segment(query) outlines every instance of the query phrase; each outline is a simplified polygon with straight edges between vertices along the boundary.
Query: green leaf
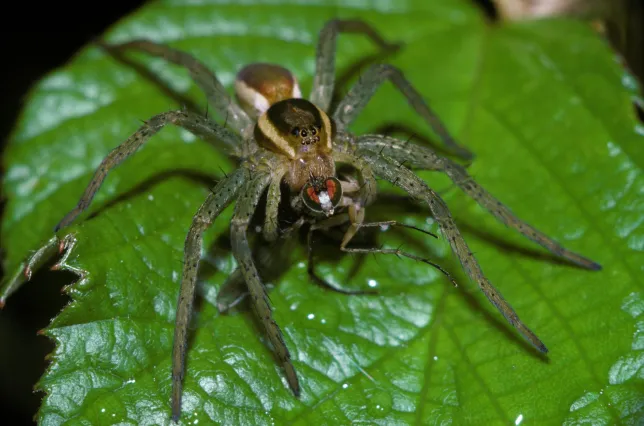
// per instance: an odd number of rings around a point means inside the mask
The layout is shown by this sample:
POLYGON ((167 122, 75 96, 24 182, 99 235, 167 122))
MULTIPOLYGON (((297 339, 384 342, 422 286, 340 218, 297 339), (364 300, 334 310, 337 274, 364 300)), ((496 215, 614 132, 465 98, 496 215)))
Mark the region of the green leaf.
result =
MULTIPOLYGON (((477 154, 470 173, 525 220, 605 266, 602 272, 588 272, 559 262, 502 225, 440 177, 428 172, 421 175, 443 194, 486 274, 551 350, 546 359, 537 355, 500 316, 461 271, 447 244, 406 232, 390 231, 378 235, 379 244, 405 246, 444 265, 462 284, 456 289, 434 269, 394 256, 355 258, 327 249, 317 269, 330 281, 351 289, 379 288, 378 296, 345 296, 316 287, 308 279, 301 249, 293 254, 292 266, 274 282, 270 296, 302 382, 302 398, 294 399, 251 311, 221 316, 213 304, 217 289, 235 265, 226 245, 229 209, 208 232, 203 304, 199 307, 189 351, 184 396, 183 423, 268 424, 520 424, 641 424, 644 420, 644 226, 644 126, 637 121, 632 103, 640 95, 634 81, 604 41, 582 23, 562 20, 496 25, 467 1, 343 1, 334 6, 304 3, 165 0, 147 5, 108 32, 108 42, 147 37, 193 53, 213 69, 229 88, 240 65, 260 61, 280 63, 295 71, 307 93, 311 86, 317 31, 331 17, 359 17, 372 23, 387 39, 405 42, 404 48, 387 60, 400 67, 437 110, 459 141, 477 154)), ((183 131, 167 127, 122 166, 112 172, 84 218, 68 230, 79 240, 66 264, 87 274, 69 290, 72 301, 45 331, 57 343, 51 364, 38 386, 46 393, 38 417, 42 424, 162 424, 169 421, 171 346, 184 239, 192 217, 209 188, 189 176, 200 173, 214 179, 235 166, 222 154, 183 131)), ((9 198, 2 224, 5 270, 15 270, 27 255, 52 236, 53 226, 74 206, 102 158, 150 116, 179 107, 174 99, 129 66, 115 60, 94 47, 87 47, 68 65, 40 82, 32 93, 5 154, 4 192, 9 198)), ((426 139, 432 134, 389 84, 381 89, 353 128, 357 134, 392 123, 404 124, 426 139)), ((203 106, 205 101, 184 71, 159 60, 136 55, 134 61, 144 64, 171 87, 203 106)), ((340 75, 376 49, 357 35, 344 35, 339 38, 338 65, 340 75)), ((429 221, 427 212, 389 204, 367 212, 421 226, 429 221)))

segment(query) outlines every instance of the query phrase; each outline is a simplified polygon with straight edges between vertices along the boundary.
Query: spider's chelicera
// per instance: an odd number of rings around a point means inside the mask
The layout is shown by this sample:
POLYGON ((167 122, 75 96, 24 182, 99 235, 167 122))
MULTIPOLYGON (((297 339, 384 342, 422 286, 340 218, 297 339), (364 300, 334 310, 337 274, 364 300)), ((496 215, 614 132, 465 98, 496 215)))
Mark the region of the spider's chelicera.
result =
MULTIPOLYGON (((239 103, 233 103, 214 73, 189 54, 149 41, 135 41, 107 47, 117 51, 136 50, 160 57, 185 68, 207 97, 210 107, 227 120, 224 126, 197 114, 184 110, 166 112, 153 117, 103 160, 78 204, 57 226, 57 230, 71 223, 89 204, 110 170, 118 165, 167 124, 180 126, 206 141, 227 145, 232 155, 239 158, 239 167, 218 183, 194 216, 185 243, 182 279, 176 314, 172 372, 172 419, 179 418, 189 319, 192 313, 202 244, 202 234, 228 205, 234 202, 235 207, 230 229, 233 254, 249 291, 251 304, 264 325, 273 348, 285 372, 288 384, 296 396, 300 394, 300 384, 280 329, 274 320, 265 288, 260 279, 247 238, 249 224, 263 194, 267 194, 262 234, 267 241, 274 241, 283 234, 277 223, 282 186, 288 187, 292 205, 304 221, 310 222, 309 239, 312 231, 348 224, 340 249, 349 252, 397 253, 437 266, 427 260, 399 250, 350 248, 346 246, 359 229, 384 223, 364 223, 365 209, 376 197, 377 177, 401 188, 416 200, 426 204, 465 271, 512 326, 541 352, 547 352, 545 345, 521 320, 495 287, 488 281, 455 224, 446 203, 412 169, 432 170, 444 173, 462 190, 501 221, 553 253, 587 269, 600 269, 598 264, 564 248, 552 239, 519 219, 473 180, 463 167, 425 147, 379 134, 353 135, 347 129, 383 82, 390 80, 455 155, 468 158, 469 152, 455 143, 439 120, 419 94, 396 67, 382 64, 369 67, 334 109, 330 108, 335 79, 336 36, 342 32, 362 33, 384 50, 395 47, 384 41, 372 27, 362 21, 332 20, 322 28, 317 48, 316 71, 309 100, 303 99, 295 77, 287 70, 277 65, 249 64, 238 73, 235 88, 239 103), (335 172, 338 163, 354 170, 354 177, 343 177, 335 172)), ((392 221, 385 223, 404 226, 392 221)))

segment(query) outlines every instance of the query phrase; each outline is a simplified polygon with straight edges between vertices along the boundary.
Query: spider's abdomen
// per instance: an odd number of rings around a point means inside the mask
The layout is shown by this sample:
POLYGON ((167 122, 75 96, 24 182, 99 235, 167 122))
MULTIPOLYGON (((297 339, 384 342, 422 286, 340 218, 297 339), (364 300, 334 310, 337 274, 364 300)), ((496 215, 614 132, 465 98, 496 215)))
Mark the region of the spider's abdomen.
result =
POLYGON ((240 105, 251 117, 258 117, 269 109, 271 105, 282 100, 301 97, 301 92, 297 80, 293 74, 285 68, 278 65, 263 63, 255 63, 246 66, 239 71, 236 77, 235 84, 235 93, 240 105))

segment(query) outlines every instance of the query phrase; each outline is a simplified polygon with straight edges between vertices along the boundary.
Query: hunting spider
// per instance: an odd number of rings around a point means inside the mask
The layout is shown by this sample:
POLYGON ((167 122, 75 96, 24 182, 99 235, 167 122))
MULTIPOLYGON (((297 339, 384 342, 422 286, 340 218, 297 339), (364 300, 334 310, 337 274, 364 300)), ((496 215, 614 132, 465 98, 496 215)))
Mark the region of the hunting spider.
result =
MULTIPOLYGON (((251 303, 264 326, 274 351, 284 370, 290 388, 297 397, 300 393, 299 381, 279 327, 273 319, 271 306, 252 256, 247 235, 250 221, 265 190, 267 195, 262 233, 267 242, 280 238, 278 211, 283 187, 288 189, 292 207, 304 221, 311 223, 311 231, 349 224, 340 246, 343 251, 360 252, 346 246, 359 229, 378 223, 364 223, 365 209, 377 196, 376 176, 404 190, 415 200, 426 203, 465 271, 512 326, 540 352, 547 352, 545 345, 521 320, 495 287, 488 281, 453 220, 448 208, 440 196, 410 169, 424 169, 445 173, 460 189, 473 198, 499 220, 555 254, 586 269, 601 269, 598 264, 566 249, 550 238, 513 215, 509 209, 478 185, 461 166, 425 147, 379 134, 353 135, 347 129, 382 84, 389 80, 453 153, 467 158, 470 153, 456 143, 416 90, 397 68, 382 63, 369 67, 334 109, 330 110, 335 78, 335 52, 338 33, 361 33, 382 49, 393 48, 370 25, 358 20, 331 20, 321 30, 317 48, 315 77, 309 100, 303 99, 295 77, 288 70, 276 65, 256 63, 244 67, 237 75, 235 90, 239 104, 233 102, 213 72, 189 54, 149 41, 139 40, 107 47, 116 51, 136 50, 165 59, 186 69, 206 96, 210 107, 227 122, 224 126, 200 115, 184 110, 165 112, 151 118, 103 160, 76 207, 62 219, 56 230, 68 225, 88 206, 110 170, 122 162, 167 124, 180 126, 206 141, 224 143, 239 161, 239 167, 217 183, 195 215, 185 241, 183 272, 177 308, 172 361, 172 419, 179 419, 189 320, 192 312, 202 245, 202 234, 228 205, 236 201, 231 226, 232 251, 249 291, 251 303), (336 174, 336 163, 353 169, 353 177, 336 174)), ((370 252, 402 254, 399 250, 366 249, 370 252)))

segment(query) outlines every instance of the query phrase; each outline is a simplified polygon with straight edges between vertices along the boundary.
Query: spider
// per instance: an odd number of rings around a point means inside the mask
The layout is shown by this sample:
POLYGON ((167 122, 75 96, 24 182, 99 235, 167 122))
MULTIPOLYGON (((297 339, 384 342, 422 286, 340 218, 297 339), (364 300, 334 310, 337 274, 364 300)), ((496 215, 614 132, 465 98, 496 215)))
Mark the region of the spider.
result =
MULTIPOLYGON (((599 270, 600 265, 563 247, 546 235, 521 220, 473 180, 464 167, 426 147, 380 134, 353 135, 347 129, 383 83, 389 80, 453 153, 471 159, 470 152, 457 144, 436 115, 399 69, 387 64, 374 64, 367 69, 335 108, 330 109, 335 80, 336 38, 341 33, 363 34, 381 49, 388 50, 398 47, 386 41, 368 24, 360 20, 331 20, 321 29, 316 54, 316 67, 312 90, 308 100, 303 98, 295 77, 281 66, 262 63, 247 65, 236 75, 235 90, 238 103, 233 102, 214 73, 190 54, 144 39, 104 47, 118 51, 135 50, 159 57, 185 68, 206 96, 210 107, 227 122, 223 125, 188 110, 169 111, 154 116, 104 158, 77 205, 56 227, 56 231, 68 225, 88 206, 109 172, 169 123, 178 126, 209 142, 225 144, 232 155, 239 159, 239 167, 218 182, 194 216, 185 241, 183 271, 176 314, 172 362, 172 420, 177 421, 180 415, 188 329, 194 301, 202 243, 202 234, 228 205, 235 203, 230 229, 232 252, 238 264, 237 275, 245 281, 253 308, 261 321, 294 396, 301 394, 299 380, 281 331, 273 317, 270 303, 253 258, 247 234, 252 217, 266 192, 265 214, 262 231, 265 241, 275 241, 289 233, 280 230, 278 219, 282 192, 289 197, 291 206, 300 218, 294 227, 310 222, 309 237, 316 230, 349 225, 340 244, 341 251, 403 254, 438 267, 431 262, 397 250, 351 248, 347 246, 359 229, 383 224, 364 222, 366 208, 377 196, 376 176, 402 189, 415 200, 426 204, 467 274, 513 327, 539 351, 547 353, 546 345, 519 319, 517 314, 485 276, 440 196, 411 170, 422 169, 444 173, 463 191, 502 222, 553 253, 586 269, 599 270), (351 168, 354 176, 338 174, 339 165, 351 168)), ((407 226, 390 220, 387 224, 407 226)))

